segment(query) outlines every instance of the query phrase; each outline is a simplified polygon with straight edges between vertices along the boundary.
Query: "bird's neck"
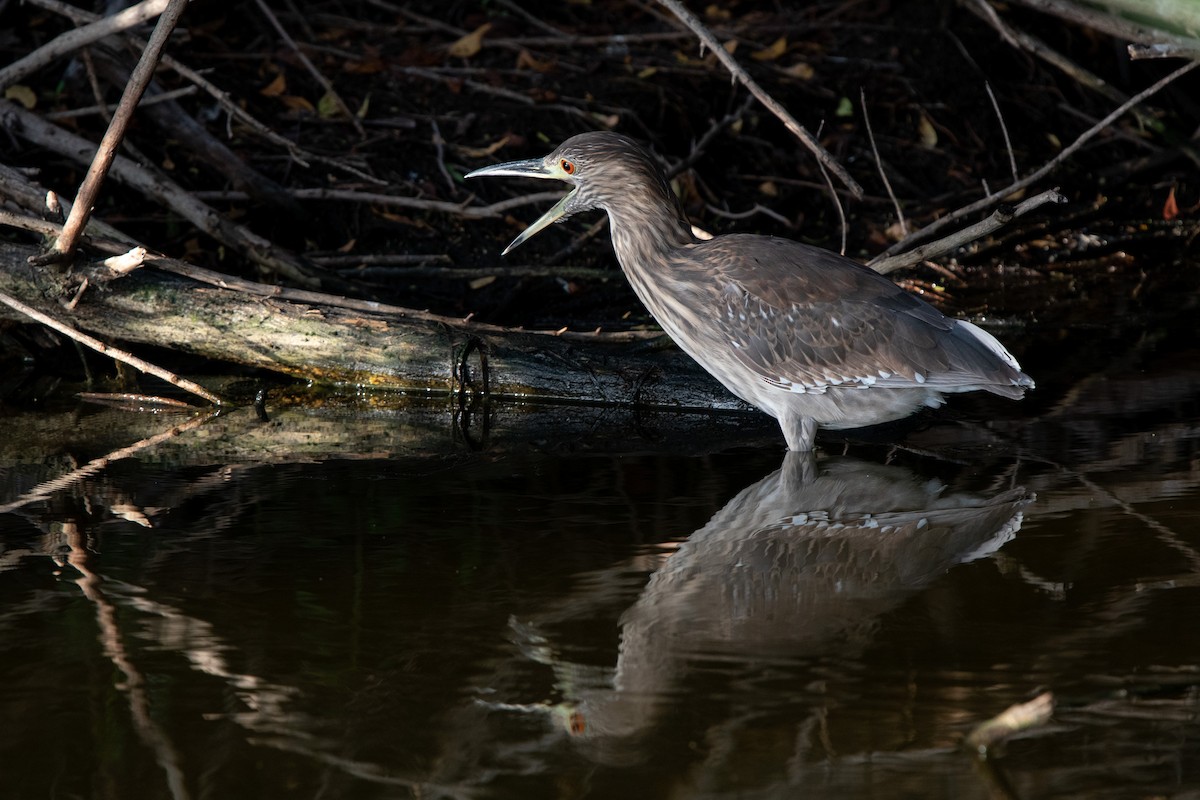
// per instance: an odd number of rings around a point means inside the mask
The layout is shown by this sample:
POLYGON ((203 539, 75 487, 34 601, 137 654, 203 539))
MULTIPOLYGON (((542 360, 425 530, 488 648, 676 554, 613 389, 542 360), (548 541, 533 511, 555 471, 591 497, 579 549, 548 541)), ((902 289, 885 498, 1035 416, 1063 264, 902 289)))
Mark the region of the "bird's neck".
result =
POLYGON ((672 198, 652 196, 647 193, 632 192, 620 202, 609 204, 608 208, 613 245, 619 259, 624 266, 627 259, 644 262, 648 259, 652 261, 661 261, 662 257, 680 248, 693 244, 697 241, 677 202, 672 198))

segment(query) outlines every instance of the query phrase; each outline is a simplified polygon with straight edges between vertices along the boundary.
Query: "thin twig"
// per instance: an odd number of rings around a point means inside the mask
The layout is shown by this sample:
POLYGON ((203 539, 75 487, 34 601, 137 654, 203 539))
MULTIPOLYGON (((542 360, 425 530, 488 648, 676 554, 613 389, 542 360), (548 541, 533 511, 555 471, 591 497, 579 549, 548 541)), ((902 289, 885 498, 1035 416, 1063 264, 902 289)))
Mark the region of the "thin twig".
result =
POLYGON ((1014 181, 1020 180, 1016 161, 1009 134, 1004 118, 995 95, 989 82, 985 82, 985 87, 990 99, 1000 125, 1010 163, 1012 177, 1014 181))
POLYGON ((765 107, 778 117, 791 132, 813 153, 817 160, 835 174, 839 179, 857 198, 863 195, 862 188, 805 127, 801 125, 787 110, 759 86, 730 54, 724 48, 711 32, 677 0, 657 0, 670 11, 700 39, 702 46, 707 47, 727 69, 735 79, 742 83, 765 107))
MULTIPOLYGON (((479 219, 501 217, 510 210, 533 204, 558 201, 564 193, 549 191, 515 197, 484 206, 470 206, 465 204, 360 191, 318 188, 290 190, 289 194, 299 200, 329 200, 372 204, 449 214, 470 219, 479 219)), ((202 191, 193 193, 194 197, 204 200, 247 201, 250 195, 240 191, 230 190, 226 191, 202 191)))
MULTIPOLYGON (((114 104, 97 104, 95 105, 55 112, 49 112, 44 115, 48 120, 58 121, 77 118, 94 114, 109 115, 118 107, 114 104)), ((164 92, 151 97, 143 97, 138 108, 196 94, 198 87, 194 86, 186 86, 180 88, 164 92)))
POLYGON ((731 212, 716 207, 710 204, 706 204, 706 209, 716 216, 732 220, 740 220, 749 218, 758 214, 762 214, 771 218, 785 226, 791 226, 792 224, 789 220, 773 210, 756 202, 754 205, 742 212, 731 212))
POLYGON ((387 266, 392 267, 415 264, 422 265, 433 263, 453 263, 448 254, 388 254, 330 255, 309 255, 310 260, 325 267, 338 268, 352 268, 362 266, 387 266))
POLYGON ((1175 80, 1199 66, 1200 61, 1188 63, 1157 81, 1146 89, 1131 97, 1078 137, 1043 166, 1021 179, 941 218, 893 245, 883 252, 880 256, 891 256, 912 246, 914 240, 924 239, 953 222, 986 207, 1031 185, 1047 175, 1132 107, 1139 104, 1175 80))
POLYGON ((355 113, 351 111, 329 80, 316 67, 282 25, 264 0, 255 0, 257 6, 280 36, 293 51, 301 62, 309 72, 321 85, 354 127, 359 136, 365 139, 366 135, 361 122, 355 113))
MULTIPOLYGON (((108 106, 104 101, 104 93, 100 84, 91 52, 91 48, 85 47, 80 50, 80 55, 85 68, 89 84, 100 113, 106 124, 111 124, 112 118, 112 113, 116 111, 119 105, 108 106)), ((48 113, 47 118, 53 118, 48 113)))
POLYGON ((860 86, 860 103, 869 140, 873 153, 877 168, 888 195, 896 212, 902 236, 907 236, 909 232, 908 226, 900 204, 895 194, 882 163, 869 117, 868 107, 865 98, 865 92, 860 86))
POLYGON ((445 165, 444 156, 444 149, 445 141, 441 134, 439 126, 435 118, 430 120, 432 131, 432 140, 435 147, 435 158, 437 166, 447 186, 452 193, 457 192, 457 188, 445 165))
POLYGON ((116 152, 143 93, 152 77, 162 51, 188 4, 188 0, 169 0, 167 8, 159 18, 148 44, 132 74, 107 130, 98 147, 60 236, 50 252, 59 259, 69 258, 73 253, 97 199, 101 187, 116 156, 116 152))
MULTIPOLYGON (((827 171, 822 164, 818 160, 818 166, 823 180, 833 202, 840 221, 841 240, 839 253, 845 255, 847 245, 848 233, 848 225, 843 206, 837 192, 827 171)), ((818 136, 821 130, 818 129, 818 136)))
POLYGON ((752 96, 747 96, 741 106, 736 110, 727 114, 721 119, 711 124, 702 136, 693 144, 687 157, 669 169, 667 173, 668 178, 672 178, 689 168, 697 161, 710 142, 718 133, 744 116, 756 99, 752 96))
POLYGON ((0 301, 17 311, 46 326, 100 353, 128 364, 141 371, 155 376, 194 394, 217 406, 222 405, 219 397, 193 382, 117 348, 113 347, 43 313, 0 291, 0 301))

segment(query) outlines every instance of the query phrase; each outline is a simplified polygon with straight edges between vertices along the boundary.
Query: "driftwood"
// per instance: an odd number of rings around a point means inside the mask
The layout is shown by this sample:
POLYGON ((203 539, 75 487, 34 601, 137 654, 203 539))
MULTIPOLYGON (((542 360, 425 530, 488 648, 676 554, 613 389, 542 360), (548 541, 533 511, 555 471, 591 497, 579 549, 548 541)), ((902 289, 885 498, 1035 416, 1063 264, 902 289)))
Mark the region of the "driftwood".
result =
MULTIPOLYGON (((741 404, 678 349, 659 347, 656 339, 627 335, 578 334, 570 337, 463 322, 431 314, 308 292, 300 293, 228 278, 229 289, 147 269, 106 283, 102 290, 89 290, 70 312, 53 297, 67 299, 76 291, 78 271, 70 284, 52 272, 27 264, 37 247, 10 244, 0 247, 0 291, 77 328, 111 340, 160 345, 166 342, 181 351, 323 383, 340 383, 411 392, 449 394, 463 389, 498 397, 684 409, 741 408, 741 404)), ((176 262, 160 260, 159 267, 185 269, 176 262)), ((92 283, 105 283, 101 274, 92 283)))

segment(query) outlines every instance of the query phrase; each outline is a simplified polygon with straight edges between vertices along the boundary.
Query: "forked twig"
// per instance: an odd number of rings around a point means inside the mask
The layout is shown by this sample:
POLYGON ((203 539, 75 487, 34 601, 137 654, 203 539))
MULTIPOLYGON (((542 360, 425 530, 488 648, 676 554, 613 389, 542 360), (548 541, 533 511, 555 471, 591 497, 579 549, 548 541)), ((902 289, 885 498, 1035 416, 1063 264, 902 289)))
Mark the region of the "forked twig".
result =
POLYGON ((969 244, 986 235, 1005 226, 1013 219, 1049 202, 1063 203, 1067 200, 1056 190, 1048 190, 1025 200, 1013 208, 1006 207, 998 209, 985 219, 939 239, 891 256, 881 255, 868 262, 868 266, 881 274, 885 274, 924 261, 936 258, 959 247, 969 244))
POLYGON ((757 84, 732 56, 724 48, 711 32, 677 0, 657 0, 670 11, 700 39, 703 46, 711 50, 736 80, 743 84, 760 102, 781 120, 784 124, 816 157, 820 163, 826 167, 859 199, 864 195, 863 189, 806 128, 801 125, 788 111, 757 84))

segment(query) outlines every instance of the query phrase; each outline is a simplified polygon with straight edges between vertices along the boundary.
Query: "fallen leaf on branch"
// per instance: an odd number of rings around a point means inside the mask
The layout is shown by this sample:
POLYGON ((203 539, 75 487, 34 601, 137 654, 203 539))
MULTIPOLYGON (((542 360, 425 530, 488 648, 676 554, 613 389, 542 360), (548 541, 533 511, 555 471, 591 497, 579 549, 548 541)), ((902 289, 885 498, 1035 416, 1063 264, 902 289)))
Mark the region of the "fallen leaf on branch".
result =
POLYGON ((476 55, 482 48, 482 38, 492 27, 492 23, 485 23, 474 31, 457 40, 449 46, 448 51, 451 56, 466 58, 476 55))

